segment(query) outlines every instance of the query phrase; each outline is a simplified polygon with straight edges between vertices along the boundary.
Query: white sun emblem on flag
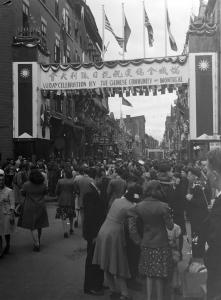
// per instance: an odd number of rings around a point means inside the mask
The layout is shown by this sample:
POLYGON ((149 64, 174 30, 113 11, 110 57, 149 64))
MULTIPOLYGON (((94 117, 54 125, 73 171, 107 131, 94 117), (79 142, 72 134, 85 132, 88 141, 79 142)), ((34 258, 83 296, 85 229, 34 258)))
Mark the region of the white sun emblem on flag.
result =
POLYGON ((21 77, 26 78, 28 78, 30 75, 30 70, 26 68, 25 68, 21 70, 20 73, 21 77))
POLYGON ((202 71, 207 71, 209 68, 209 62, 206 60, 201 60, 198 65, 199 69, 202 71))

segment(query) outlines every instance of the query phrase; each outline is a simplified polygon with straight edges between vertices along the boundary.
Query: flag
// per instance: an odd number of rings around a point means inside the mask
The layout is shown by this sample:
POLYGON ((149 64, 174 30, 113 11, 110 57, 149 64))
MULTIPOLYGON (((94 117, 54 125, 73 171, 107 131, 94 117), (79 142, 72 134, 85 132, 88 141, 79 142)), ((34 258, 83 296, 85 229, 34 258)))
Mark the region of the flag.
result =
POLYGON ((123 38, 119 37, 115 34, 109 21, 106 15, 106 12, 105 15, 105 29, 111 32, 115 38, 121 48, 123 48, 124 40, 123 38))
POLYGON ((87 50, 88 46, 87 33, 85 25, 85 15, 84 6, 82 6, 81 9, 81 14, 80 27, 82 35, 82 47, 84 53, 87 50))
POLYGON ((126 98, 122 97, 122 105, 128 106, 132 107, 132 105, 126 98))
POLYGON ((127 43, 129 39, 131 32, 131 30, 128 23, 125 14, 124 17, 124 38, 123 42, 124 48, 125 53, 127 51, 126 49, 127 43))
POLYGON ((153 29, 148 17, 146 11, 144 7, 144 25, 146 28, 148 33, 149 45, 151 48, 153 45, 154 40, 153 35, 153 29))
POLYGON ((66 30, 64 21, 63 19, 60 27, 60 34, 62 38, 63 43, 63 47, 65 53, 66 52, 67 46, 67 41, 66 30))
POLYGON ((178 50, 177 47, 175 40, 171 32, 170 25, 170 21, 169 17, 168 8, 166 8, 167 12, 166 10, 166 17, 167 27, 169 35, 169 39, 171 48, 173 51, 177 51, 178 50))

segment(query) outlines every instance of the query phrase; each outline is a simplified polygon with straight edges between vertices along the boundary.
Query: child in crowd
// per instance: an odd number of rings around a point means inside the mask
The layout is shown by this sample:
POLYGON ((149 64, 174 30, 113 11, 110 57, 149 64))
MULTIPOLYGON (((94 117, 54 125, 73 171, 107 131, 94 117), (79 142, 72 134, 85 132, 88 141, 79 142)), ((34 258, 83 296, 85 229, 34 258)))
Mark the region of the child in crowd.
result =
POLYGON ((171 300, 173 300, 176 294, 180 292, 180 280, 178 268, 178 263, 180 260, 181 259, 179 249, 179 237, 181 233, 181 227, 176 224, 174 224, 174 226, 172 230, 168 230, 167 228, 169 242, 170 246, 172 249, 173 267, 173 271, 171 281, 171 285, 172 291, 171 296, 171 300))

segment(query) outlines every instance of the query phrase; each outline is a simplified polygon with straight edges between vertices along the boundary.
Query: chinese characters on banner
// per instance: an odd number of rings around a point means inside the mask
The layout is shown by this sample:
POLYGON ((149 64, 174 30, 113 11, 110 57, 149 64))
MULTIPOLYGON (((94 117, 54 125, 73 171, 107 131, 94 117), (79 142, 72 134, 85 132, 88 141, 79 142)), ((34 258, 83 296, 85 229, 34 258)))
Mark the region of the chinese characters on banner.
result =
POLYGON ((137 86, 166 85, 188 83, 188 65, 187 63, 183 65, 177 63, 165 62, 160 63, 154 62, 155 63, 147 64, 143 63, 138 66, 131 65, 123 66, 117 65, 116 67, 112 68, 105 66, 101 69, 97 69, 94 67, 88 68, 81 67, 78 71, 71 68, 67 70, 60 69, 56 72, 54 72, 51 67, 47 72, 41 70, 41 89, 48 90, 61 90, 82 89, 105 88, 137 86))

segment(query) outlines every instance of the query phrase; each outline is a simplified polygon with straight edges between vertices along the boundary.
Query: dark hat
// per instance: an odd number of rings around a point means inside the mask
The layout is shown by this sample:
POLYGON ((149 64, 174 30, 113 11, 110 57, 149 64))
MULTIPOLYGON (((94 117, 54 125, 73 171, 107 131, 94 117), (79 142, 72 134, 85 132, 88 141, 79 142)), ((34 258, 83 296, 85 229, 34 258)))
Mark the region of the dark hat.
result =
POLYGON ((201 170, 199 168, 193 167, 191 168, 189 168, 188 171, 192 173, 194 175, 198 177, 198 178, 201 177, 201 170))
POLYGON ((134 182, 132 182, 128 184, 127 189, 125 193, 125 196, 129 201, 134 202, 138 202, 140 199, 142 192, 142 187, 138 184, 134 182))

